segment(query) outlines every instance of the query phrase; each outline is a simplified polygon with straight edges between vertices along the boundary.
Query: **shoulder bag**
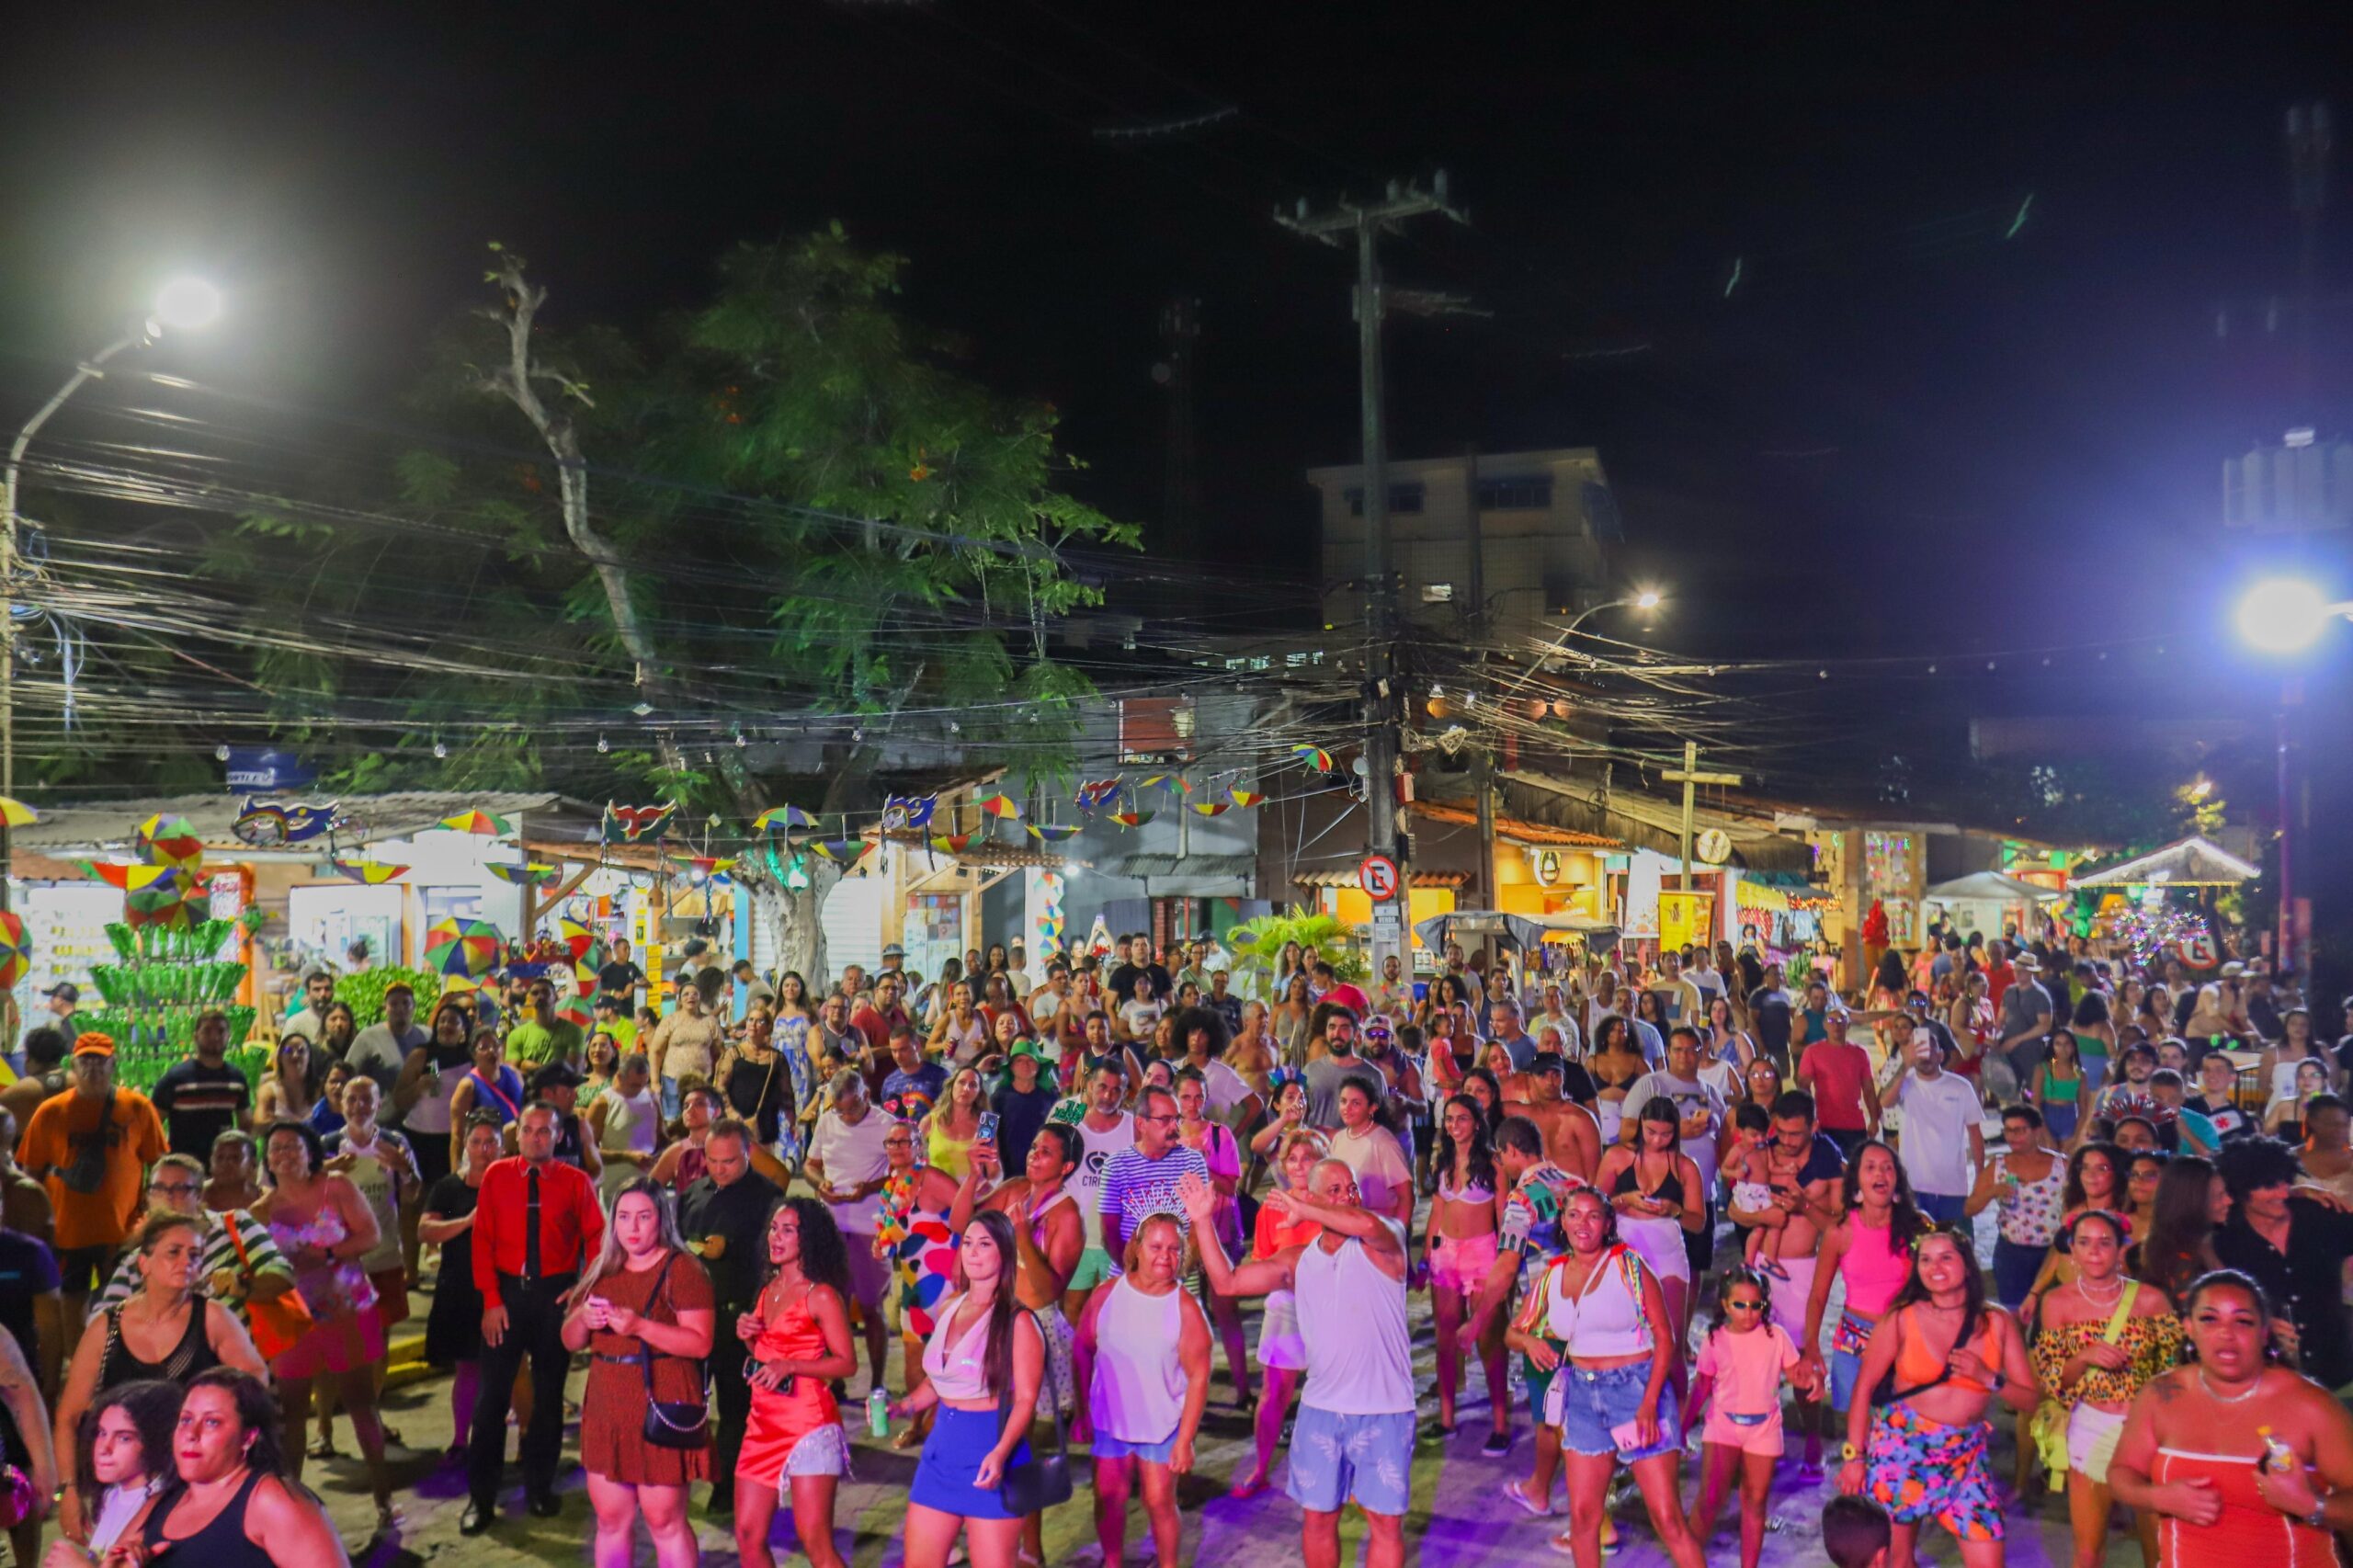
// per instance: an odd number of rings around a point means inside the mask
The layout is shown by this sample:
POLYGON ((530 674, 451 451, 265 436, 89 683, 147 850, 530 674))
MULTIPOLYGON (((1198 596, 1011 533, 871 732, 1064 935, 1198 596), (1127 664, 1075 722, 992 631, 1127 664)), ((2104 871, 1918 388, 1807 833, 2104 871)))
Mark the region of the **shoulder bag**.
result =
MULTIPOLYGON (((277 1296, 265 1300, 248 1296, 243 1304, 256 1349, 267 1364, 292 1346, 313 1326, 314 1318, 297 1289, 291 1283, 277 1296)), ((237 1213, 233 1211, 222 1215, 222 1221, 250 1285, 254 1271, 248 1249, 239 1231, 237 1213)))
MULTIPOLYGON (((647 1404, 641 1433, 647 1442, 659 1448, 691 1450, 705 1448, 710 1441, 708 1384, 702 1361, 688 1358, 671 1358, 693 1360, 698 1381, 698 1396, 691 1401, 664 1401, 656 1398, 651 1365, 657 1353, 641 1337, 638 1358, 645 1387, 647 1404)), ((648 1310, 664 1296, 668 1271, 677 1256, 675 1252, 665 1260, 648 1301, 648 1310)))
MULTIPOLYGON (((1000 1494, 1008 1514, 1025 1517, 1070 1500, 1074 1491, 1061 1408, 1059 1381, 1046 1342, 1046 1332, 1033 1310, 1022 1309, 1041 1339, 1041 1403, 1051 1412, 1054 1434, 1053 1453, 1045 1456, 1033 1451, 1028 1462, 1006 1466, 1000 1483, 1000 1494)), ((999 1411, 1001 1434, 1011 1415, 1011 1381, 1001 1393, 999 1411)))

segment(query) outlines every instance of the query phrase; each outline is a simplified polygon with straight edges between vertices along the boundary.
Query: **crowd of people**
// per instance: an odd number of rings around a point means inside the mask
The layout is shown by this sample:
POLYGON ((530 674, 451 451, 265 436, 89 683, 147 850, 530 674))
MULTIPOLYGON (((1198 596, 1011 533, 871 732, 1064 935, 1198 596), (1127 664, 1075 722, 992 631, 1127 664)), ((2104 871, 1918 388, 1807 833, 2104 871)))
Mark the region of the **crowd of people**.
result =
POLYGON ((1121 1562, 1134 1517, 1162 1568, 1181 1561, 1180 1485, 1198 1470, 1213 1401, 1249 1438, 1224 1488, 1249 1498, 1282 1480, 1310 1568, 1336 1564, 1347 1510, 1364 1516, 1374 1568, 1405 1560, 1417 1454, 1476 1444, 1509 1516, 1543 1518, 1550 1545, 1593 1568, 1641 1516, 1668 1559, 1699 1564, 1733 1497, 1743 1568, 1760 1561, 1773 1492, 1816 1490, 1834 1561, 1905 1568, 1931 1524, 1972 1568, 1999 1563, 2010 1514, 2061 1493, 2078 1568, 2131 1538, 2153 1564, 2203 1568, 2257 1546, 2318 1563, 2353 1520, 2353 1338, 2346 1315, 2353 1238, 2353 1006, 2332 1051, 2285 980, 2234 960, 2206 979, 2093 949, 1937 931, 1917 954, 1880 953, 1854 996, 1733 945, 1526 966, 1449 949, 1433 974, 1349 977, 1345 956, 1290 949, 1241 995, 1205 942, 1031 964, 1017 944, 972 952, 926 983, 895 949, 821 985, 692 953, 657 987, 618 940, 598 955, 593 994, 534 963, 430 1003, 394 984, 364 1028, 324 970, 289 1000, 258 1085, 229 1062, 226 1018, 199 1020, 190 1056, 143 1095, 116 1082, 113 1040, 74 1028, 72 996, 55 996, 0 1105, 0 1435, 26 1500, 10 1532, 18 1562, 136 1562, 169 1547, 290 1568, 345 1551, 302 1477, 347 1424, 383 1534, 402 1528, 381 1397, 393 1331, 421 1314, 423 1359, 445 1370, 467 1536, 500 1528, 510 1473, 528 1515, 558 1517, 572 1420, 599 1568, 629 1563, 642 1532, 664 1568, 695 1560, 697 1502, 763 1568, 783 1527, 818 1568, 843 1562, 835 1494, 859 1439, 915 1455, 904 1526, 910 1568, 1036 1562, 1084 1451, 1102 1561, 1121 1562), (1436 1378, 1419 1385, 1408 1303, 1426 1291, 1436 1378), (1992 1462, 1995 1405, 2017 1437, 2012 1475, 1992 1462))

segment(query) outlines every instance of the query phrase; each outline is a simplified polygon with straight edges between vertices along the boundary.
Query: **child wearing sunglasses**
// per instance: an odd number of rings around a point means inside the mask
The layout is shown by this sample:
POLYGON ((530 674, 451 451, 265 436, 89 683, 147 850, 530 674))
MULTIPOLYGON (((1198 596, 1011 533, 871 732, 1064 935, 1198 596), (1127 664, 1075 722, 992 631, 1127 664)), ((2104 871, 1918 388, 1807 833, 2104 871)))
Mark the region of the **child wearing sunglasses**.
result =
POLYGON ((1702 1483, 1688 1521, 1692 1534, 1704 1545, 1710 1538, 1736 1466, 1740 1475, 1742 1568, 1756 1568, 1767 1527, 1770 1484, 1783 1448, 1782 1388, 1786 1381, 1814 1400, 1823 1392, 1786 1331, 1768 1319, 1768 1285, 1756 1270, 1742 1265, 1727 1270, 1718 1289, 1716 1320, 1694 1365, 1694 1383, 1683 1419, 1687 1434, 1704 1407, 1702 1483))

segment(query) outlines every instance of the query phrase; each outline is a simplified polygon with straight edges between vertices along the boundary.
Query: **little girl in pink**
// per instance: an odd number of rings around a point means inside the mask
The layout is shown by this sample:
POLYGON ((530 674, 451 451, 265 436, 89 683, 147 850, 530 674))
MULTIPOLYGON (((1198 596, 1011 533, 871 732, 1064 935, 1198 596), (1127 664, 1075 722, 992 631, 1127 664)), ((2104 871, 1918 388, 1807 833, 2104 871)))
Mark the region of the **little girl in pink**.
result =
POLYGON ((1782 1388, 1786 1381, 1815 1399, 1822 1392, 1787 1332, 1768 1319, 1768 1287, 1755 1268, 1736 1267, 1727 1270, 1718 1290, 1716 1321, 1693 1367, 1694 1382, 1683 1422, 1687 1433, 1704 1407, 1702 1481, 1688 1523, 1704 1548, 1737 1467, 1742 1502, 1742 1568, 1756 1568, 1766 1531, 1769 1491, 1776 1465, 1783 1451, 1782 1388))

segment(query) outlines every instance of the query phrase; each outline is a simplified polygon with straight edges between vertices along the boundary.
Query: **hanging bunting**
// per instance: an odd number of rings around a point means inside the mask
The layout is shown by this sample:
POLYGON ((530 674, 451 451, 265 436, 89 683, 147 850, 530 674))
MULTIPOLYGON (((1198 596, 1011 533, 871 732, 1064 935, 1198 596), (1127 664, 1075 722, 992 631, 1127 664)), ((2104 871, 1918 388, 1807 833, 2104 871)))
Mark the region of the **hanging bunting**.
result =
POLYGON ((927 827, 933 820, 937 804, 937 794, 920 796, 887 795, 881 815, 880 827, 885 833, 915 832, 927 827))
POLYGON ((814 827, 817 821, 813 814, 796 806, 787 805, 765 811, 753 823, 756 831, 773 833, 814 827))
POLYGON ((446 829, 483 836, 506 836, 513 832, 513 824, 509 819, 478 810, 462 812, 442 820, 438 825, 446 829))
POLYGON ((659 837, 668 827, 676 812, 676 804, 660 803, 642 806, 623 806, 608 802, 602 820, 601 839, 606 844, 634 844, 659 837))
POLYGON ((698 880, 707 880, 714 876, 723 876, 730 872, 737 863, 736 858, 687 857, 672 858, 671 864, 677 869, 689 874, 698 880))
POLYGON ((1091 812, 1117 801, 1124 789, 1123 780, 1118 778, 1085 782, 1080 785, 1074 801, 1081 810, 1091 812))
POLYGON ((1190 809, 1197 812, 1205 816, 1214 816, 1222 813, 1232 808, 1232 801, 1206 801, 1190 803, 1190 809))
POLYGON ((540 887, 551 886, 560 879, 560 869, 555 866, 538 863, 518 866, 497 864, 487 865, 483 868, 496 878, 512 885, 540 887))
POLYGON ((1157 812, 1121 812, 1110 814, 1108 820, 1129 828, 1140 828, 1156 818, 1157 812))
POLYGON ((1011 797, 999 793, 985 797, 975 802, 978 810, 986 816, 1003 820, 1019 819, 1023 814, 1021 808, 1011 797))
POLYGON ((1050 844, 1065 842, 1083 831, 1084 824, 1043 824, 1032 823, 1027 824, 1029 835, 1038 841, 1050 844))
POLYGON ((1263 802, 1267 798, 1264 793, 1237 790, 1229 791, 1228 802, 1236 807, 1247 808, 1256 806, 1263 802))
POLYGON ((362 859, 338 859, 330 862, 335 870, 345 878, 367 885, 379 885, 391 881, 407 871, 409 867, 362 859))
POLYGON ((842 864, 854 863, 873 848, 874 841, 864 838, 847 838, 833 840, 810 840, 804 846, 813 853, 828 861, 842 864))
POLYGON ((1291 755, 1314 767, 1320 772, 1330 774, 1335 765, 1332 755, 1325 749, 1310 744, 1303 744, 1291 747, 1291 755))

